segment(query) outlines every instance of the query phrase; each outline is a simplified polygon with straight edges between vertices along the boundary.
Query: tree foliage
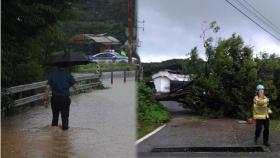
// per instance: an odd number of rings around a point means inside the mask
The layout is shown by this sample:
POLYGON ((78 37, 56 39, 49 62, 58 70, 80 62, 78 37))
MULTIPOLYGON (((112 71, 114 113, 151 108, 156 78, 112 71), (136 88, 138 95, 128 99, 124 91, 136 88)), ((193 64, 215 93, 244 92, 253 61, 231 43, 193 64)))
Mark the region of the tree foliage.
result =
POLYGON ((71 18, 73 14, 72 9, 72 2, 75 0, 48 1, 40 0, 39 1, 29 0, 22 1, 18 0, 10 1, 7 0, 2 2, 2 9, 1 13, 2 19, 2 45, 1 49, 2 69, 2 87, 6 87, 35 81, 43 77, 45 71, 44 67, 48 56, 51 52, 59 50, 63 48, 65 39, 64 38, 63 32, 59 31, 58 26, 59 22, 71 18))
POLYGON ((186 95, 185 98, 187 105, 201 114, 213 117, 219 117, 226 116, 244 118, 244 119, 251 116, 252 100, 255 94, 255 88, 258 83, 263 83, 267 89, 266 92, 271 101, 271 105, 277 115, 279 111, 279 76, 280 58, 274 55, 268 56, 267 54, 263 54, 261 58, 253 58, 253 52, 251 47, 245 45, 241 37, 234 34, 228 39, 220 39, 215 48, 210 42, 206 46, 206 52, 211 50, 211 56, 209 56, 207 66, 197 55, 196 48, 192 49, 190 58, 185 61, 183 65, 186 74, 196 75, 193 83, 189 89, 194 93, 191 95, 186 95), (207 67, 207 71, 202 67, 207 67))
POLYGON ((181 67, 182 65, 182 72, 186 74, 189 74, 191 78, 193 78, 197 75, 200 75, 203 71, 204 73, 205 67, 205 62, 200 58, 199 58, 197 50, 197 47, 195 47, 190 51, 192 52, 188 53, 190 56, 191 57, 183 61, 181 67))
POLYGON ((182 63, 185 61, 182 59, 170 59, 172 60, 168 60, 161 62, 155 63, 157 62, 151 63, 142 63, 144 70, 144 75, 146 76, 150 76, 155 73, 156 73, 160 70, 168 69, 179 72, 182 72, 182 63))
POLYGON ((76 3, 74 7, 76 12, 77 12, 78 16, 77 18, 64 23, 63 22, 62 28, 66 34, 67 37, 70 37, 76 34, 95 34, 106 33, 115 37, 123 43, 126 41, 125 29, 127 26, 128 13, 127 12, 127 0, 81 0, 81 3, 76 3))
POLYGON ((50 55, 67 50, 67 44, 69 37, 76 34, 83 33, 107 33, 125 42, 125 26, 127 26, 127 0, 62 0, 57 1, 49 0, 16 0, 10 1, 6 0, 2 2, 2 9, 1 13, 2 19, 2 45, 1 49, 2 71, 2 87, 8 87, 37 81, 45 79, 47 74, 54 69, 46 66, 47 60, 50 55))

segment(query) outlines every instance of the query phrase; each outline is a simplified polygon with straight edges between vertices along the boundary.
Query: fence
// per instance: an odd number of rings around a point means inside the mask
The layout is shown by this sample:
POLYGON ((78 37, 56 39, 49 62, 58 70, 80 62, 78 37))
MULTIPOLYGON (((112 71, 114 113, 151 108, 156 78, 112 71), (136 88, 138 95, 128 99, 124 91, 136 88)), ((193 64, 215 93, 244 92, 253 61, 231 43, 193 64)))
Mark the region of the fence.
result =
MULTIPOLYGON (((21 85, 13 87, 6 89, 8 95, 14 95, 19 94, 17 98, 20 98, 16 100, 14 100, 14 107, 18 107, 19 106, 37 101, 43 99, 44 95, 44 94, 42 91, 37 93, 37 94, 22 98, 22 96, 23 92, 27 92, 28 91, 41 89, 46 87, 46 85, 47 81, 41 81, 43 82, 38 82, 29 84, 21 85)), ((79 91, 88 89, 96 87, 100 85, 101 84, 99 75, 93 74, 89 75, 77 76, 74 76, 75 80, 79 85, 77 90, 79 91)), ((73 92, 72 90, 69 92, 73 92)), ((51 95, 52 94, 48 95, 51 96, 51 95)))

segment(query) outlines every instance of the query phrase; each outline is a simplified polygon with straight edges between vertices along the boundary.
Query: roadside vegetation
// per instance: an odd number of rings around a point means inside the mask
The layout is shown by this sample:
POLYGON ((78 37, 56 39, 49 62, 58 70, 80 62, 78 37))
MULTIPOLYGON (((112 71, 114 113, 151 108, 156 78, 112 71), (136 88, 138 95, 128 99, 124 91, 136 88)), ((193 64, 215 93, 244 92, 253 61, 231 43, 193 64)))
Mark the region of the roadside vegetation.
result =
POLYGON ((280 132, 280 119, 274 119, 276 120, 271 120, 270 122, 271 130, 276 132, 280 132))
POLYGON ((169 121, 170 117, 170 113, 158 102, 154 99, 155 93, 151 88, 146 85, 144 81, 140 81, 137 85, 138 106, 137 109, 138 120, 137 131, 137 137, 140 138, 142 137, 153 130, 157 127, 164 123, 169 121))
MULTIPOLYGON (((68 42, 69 38, 77 34, 88 33, 95 34, 106 33, 120 40, 121 44, 125 42, 127 38, 125 34, 125 29, 127 26, 127 10, 123 9, 127 7, 127 0, 116 0, 112 1, 106 0, 96 0, 92 1, 84 0, 75 1, 77 0, 43 1, 33 0, 27 1, 15 0, 13 1, 3 1, 1 14, 2 20, 2 43, 1 52, 2 62, 1 81, 2 85, 1 89, 13 86, 45 80, 48 74, 56 68, 54 68, 47 66, 47 61, 50 56, 59 52, 69 51, 68 42)), ((81 48, 82 53, 89 54, 90 46, 86 45, 81 48)))
MULTIPOLYGON (((103 72, 114 71, 129 70, 130 68, 135 69, 136 67, 136 66, 134 63, 131 67, 128 63, 124 62, 121 62, 117 63, 101 63, 99 64, 100 68, 100 71, 103 72)), ((82 65, 76 67, 75 70, 76 72, 87 73, 95 73, 97 69, 97 64, 93 63, 92 64, 82 65)))
POLYGON ((170 59, 172 60, 168 60, 160 62, 144 63, 142 63, 142 64, 144 68, 144 76, 149 77, 153 75, 153 74, 158 72, 160 70, 165 69, 169 69, 174 70, 180 73, 181 71, 182 73, 182 65, 184 61, 184 59, 170 59))
POLYGON ((280 101, 280 81, 279 83, 280 75, 280 57, 274 54, 270 55, 266 53, 260 53, 257 58, 253 58, 253 51, 251 47, 245 45, 241 37, 234 34, 229 39, 220 39, 216 45, 209 44, 206 50, 209 57, 205 63, 201 58, 198 57, 198 53, 196 48, 193 49, 190 54, 190 58, 186 60, 183 66, 184 73, 193 77, 193 84, 185 90, 187 90, 193 93, 184 97, 187 106, 204 116, 212 118, 220 118, 224 116, 245 119, 251 117, 252 109, 252 99, 255 94, 255 88, 258 83, 264 84, 266 90, 266 94, 270 99, 270 105, 273 111, 273 118, 279 117, 280 107, 279 103, 280 101))

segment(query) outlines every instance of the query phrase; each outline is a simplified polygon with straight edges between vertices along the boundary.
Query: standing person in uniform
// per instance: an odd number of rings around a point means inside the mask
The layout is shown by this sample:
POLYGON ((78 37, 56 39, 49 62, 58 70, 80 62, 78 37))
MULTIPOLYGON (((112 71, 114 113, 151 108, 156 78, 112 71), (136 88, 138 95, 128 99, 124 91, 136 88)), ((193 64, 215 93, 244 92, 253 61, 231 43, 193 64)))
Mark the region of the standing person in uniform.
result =
POLYGON ((269 99, 265 96, 264 91, 264 86, 260 84, 256 86, 256 90, 257 94, 254 98, 253 101, 253 117, 256 121, 255 137, 254 142, 255 140, 255 144, 258 144, 258 140, 260 136, 262 129, 262 127, 264 127, 263 134, 263 144, 266 146, 270 146, 269 141, 269 114, 273 112, 271 110, 269 107, 269 99))
POLYGON ((72 87, 76 90, 75 81, 72 75, 69 73, 65 71, 65 68, 59 67, 59 71, 50 74, 48 78, 47 84, 45 92, 44 103, 44 105, 47 109, 48 105, 48 101, 49 91, 52 91, 51 103, 52 113, 53 114, 52 121, 52 126, 58 126, 59 114, 60 112, 61 114, 62 124, 62 128, 63 130, 67 130, 69 128, 68 124, 70 105, 71 104, 69 88, 72 87))

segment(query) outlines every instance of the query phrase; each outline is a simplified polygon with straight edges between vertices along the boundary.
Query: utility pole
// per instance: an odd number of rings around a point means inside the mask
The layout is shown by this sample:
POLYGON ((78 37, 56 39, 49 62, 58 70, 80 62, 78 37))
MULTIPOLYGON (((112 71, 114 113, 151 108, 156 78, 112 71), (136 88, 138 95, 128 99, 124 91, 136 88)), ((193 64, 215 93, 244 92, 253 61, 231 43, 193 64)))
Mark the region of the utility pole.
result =
POLYGON ((128 61, 130 65, 132 62, 132 53, 133 49, 132 51, 133 39, 133 0, 128 0, 128 43, 129 47, 128 54, 128 61))

